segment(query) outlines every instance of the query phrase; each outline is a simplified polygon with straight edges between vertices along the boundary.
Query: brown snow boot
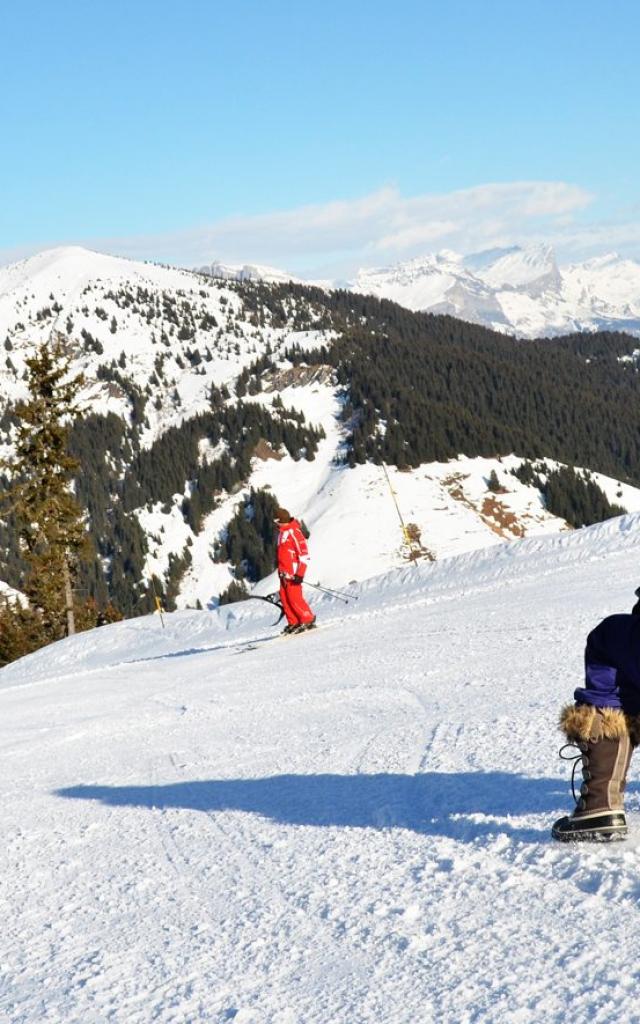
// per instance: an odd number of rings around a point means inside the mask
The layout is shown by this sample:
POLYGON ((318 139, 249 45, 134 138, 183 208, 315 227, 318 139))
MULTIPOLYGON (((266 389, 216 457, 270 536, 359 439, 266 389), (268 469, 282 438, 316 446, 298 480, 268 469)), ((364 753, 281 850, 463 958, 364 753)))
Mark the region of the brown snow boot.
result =
POLYGON ((583 779, 579 796, 574 795, 576 807, 573 813, 556 821, 552 829, 552 837, 561 841, 606 841, 623 838, 628 834, 623 799, 627 773, 636 737, 635 721, 629 721, 621 709, 599 708, 588 705, 571 705, 562 710, 560 725, 569 742, 566 746, 577 747, 579 752, 574 758, 574 774, 580 761, 583 779))

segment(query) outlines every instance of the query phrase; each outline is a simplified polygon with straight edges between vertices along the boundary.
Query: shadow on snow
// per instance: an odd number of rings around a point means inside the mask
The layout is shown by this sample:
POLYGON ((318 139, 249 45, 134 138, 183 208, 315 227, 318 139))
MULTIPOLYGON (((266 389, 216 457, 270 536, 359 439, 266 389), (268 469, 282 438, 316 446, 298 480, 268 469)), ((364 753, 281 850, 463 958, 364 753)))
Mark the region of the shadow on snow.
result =
POLYGON ((197 647, 191 648, 138 658, 118 663, 120 665, 127 665, 143 663, 186 657, 225 650, 235 653, 237 648, 241 650, 245 648, 249 649, 255 645, 262 644, 274 639, 280 634, 269 634, 264 636, 231 641, 224 641, 216 645, 205 647, 197 647))
POLYGON ((254 779, 198 780, 153 786, 109 786, 81 785, 56 791, 56 795, 66 798, 92 800, 111 806, 134 806, 152 809, 186 809, 204 812, 239 811, 261 816, 283 824, 300 826, 379 829, 402 828, 429 835, 439 835, 469 841, 485 836, 502 833, 524 841, 539 841, 547 836, 549 825, 557 813, 569 813, 573 804, 564 781, 546 778, 535 779, 503 772, 432 773, 414 775, 375 774, 339 775, 281 775, 254 779), (522 816, 544 813, 542 828, 523 827, 522 816))

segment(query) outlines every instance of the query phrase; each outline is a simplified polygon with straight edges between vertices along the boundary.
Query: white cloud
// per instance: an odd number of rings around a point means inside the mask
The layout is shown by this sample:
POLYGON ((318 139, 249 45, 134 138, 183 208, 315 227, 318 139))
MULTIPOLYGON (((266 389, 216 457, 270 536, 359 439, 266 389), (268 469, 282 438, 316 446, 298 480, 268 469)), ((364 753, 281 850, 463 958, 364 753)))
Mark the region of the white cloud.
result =
POLYGON ((159 260, 186 266, 202 265, 214 261, 270 264, 304 276, 315 272, 349 274, 361 267, 404 259, 442 248, 468 253, 494 247, 543 242, 557 246, 562 257, 579 258, 614 248, 640 255, 640 225, 635 221, 613 224, 587 222, 594 196, 582 187, 567 182, 527 181, 504 183, 491 183, 445 193, 404 196, 391 185, 359 198, 316 204, 254 216, 237 216, 179 232, 141 237, 102 239, 74 239, 77 243, 134 258, 159 260))
POLYGON ((561 230, 556 233, 553 240, 557 248, 568 255, 574 254, 578 259, 586 255, 600 254, 616 250, 622 254, 640 258, 640 221, 633 221, 584 224, 577 226, 573 224, 568 225, 563 224, 561 230))
POLYGON ((433 247, 457 249, 464 252, 489 246, 511 244, 526 235, 552 227, 553 218, 568 217, 589 205, 593 197, 581 187, 560 182, 525 182, 487 185, 446 193, 406 197, 390 185, 364 197, 312 205, 251 217, 231 217, 211 225, 169 235, 135 239, 110 239, 109 247, 131 257, 153 257, 190 265, 204 264, 213 260, 257 262, 281 266, 294 270, 321 264, 352 262, 354 267, 382 259, 390 260, 411 257, 433 247))
POLYGON ((428 195, 404 199, 397 195, 393 209, 389 211, 389 222, 392 229, 371 243, 371 248, 397 256, 409 256, 424 252, 425 246, 434 244, 466 252, 476 249, 511 244, 535 228, 547 226, 550 218, 569 217, 592 202, 592 196, 580 187, 562 183, 524 182, 504 184, 491 184, 441 195, 428 195))

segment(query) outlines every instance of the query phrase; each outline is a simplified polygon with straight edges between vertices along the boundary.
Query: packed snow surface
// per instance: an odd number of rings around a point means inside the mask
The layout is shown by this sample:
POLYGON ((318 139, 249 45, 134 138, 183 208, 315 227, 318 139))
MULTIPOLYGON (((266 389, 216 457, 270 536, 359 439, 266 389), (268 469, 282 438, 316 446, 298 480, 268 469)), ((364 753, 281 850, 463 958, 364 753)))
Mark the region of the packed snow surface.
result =
POLYGON ((612 846, 569 848, 550 841, 549 824, 571 807, 566 766, 557 759, 556 715, 580 679, 584 636, 602 615, 630 608, 640 553, 640 514, 581 531, 527 540, 387 573, 356 587, 347 605, 309 591, 321 628, 303 637, 278 638, 271 608, 254 601, 209 612, 183 612, 117 624, 66 640, 0 672, 0 819, 3 841, 0 857, 0 1019, 20 1024, 241 1022, 245 1024, 503 1024, 630 1021, 638 1019, 636 975, 640 954, 640 792, 636 764, 629 792, 630 839, 612 846))

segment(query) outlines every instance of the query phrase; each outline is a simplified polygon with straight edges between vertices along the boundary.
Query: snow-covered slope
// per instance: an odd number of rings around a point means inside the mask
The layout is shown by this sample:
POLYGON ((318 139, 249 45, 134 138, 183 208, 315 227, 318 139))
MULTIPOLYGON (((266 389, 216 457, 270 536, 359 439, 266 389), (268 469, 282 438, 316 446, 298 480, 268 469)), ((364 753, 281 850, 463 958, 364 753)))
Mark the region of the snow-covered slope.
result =
POLYGON ((77 368, 84 371, 88 384, 84 395, 92 410, 128 416, 128 402, 120 387, 98 377, 98 368, 114 361, 141 390, 153 380, 155 397, 161 396, 160 408, 150 401, 145 409, 149 425, 142 442, 148 444, 170 425, 209 408, 208 394, 212 383, 219 387, 233 382, 244 366, 263 354, 268 344, 276 349, 287 345, 290 331, 253 326, 235 291, 220 280, 208 279, 183 270, 119 258, 75 247, 48 250, 17 264, 0 269, 0 338, 7 339, 5 359, 0 359, 0 386, 4 398, 25 393, 21 379, 25 360, 37 343, 58 330, 75 350, 77 368), (199 361, 194 365, 188 355, 198 348, 199 361))
MULTIPOLYGON (((476 274, 492 288, 497 291, 510 290, 524 292, 533 298, 539 297, 547 291, 557 289, 561 284, 561 275, 552 249, 547 245, 524 250, 516 247, 492 260, 477 268, 476 274)), ((474 261, 472 257, 464 261, 468 267, 474 261)))
POLYGON ((580 679, 584 635, 602 615, 630 607, 640 552, 640 516, 635 515, 582 531, 522 542, 396 571, 357 587, 348 607, 326 600, 315 602, 321 628, 308 636, 273 640, 270 612, 257 603, 167 616, 165 631, 156 617, 110 626, 60 643, 2 670, 0 677, 1 964, 0 1018, 19 1024, 99 1021, 270 1024, 406 1023, 565 1024, 568 1019, 609 1024, 636 1019, 635 977, 640 948, 636 925, 640 820, 639 764, 631 765, 629 840, 611 847, 570 849, 551 843, 548 825, 571 807, 567 766, 557 758, 556 713, 580 679))
POLYGON ((582 263, 572 264, 563 270, 564 293, 568 301, 573 301, 581 307, 591 307, 604 321, 627 320, 636 325, 640 309, 640 263, 630 259, 623 259, 614 252, 582 263))
POLYGON ((523 249, 518 247, 463 256, 447 251, 385 268, 362 270, 351 283, 352 289, 391 299, 411 309, 449 314, 496 329, 527 337, 551 336, 581 330, 624 330, 640 334, 640 263, 613 253, 581 263, 559 266, 550 246, 541 245, 523 249))
MULTIPOLYGON (((313 462, 301 465, 286 457, 279 461, 256 462, 251 485, 271 488, 285 507, 295 510, 311 530, 309 580, 331 587, 366 578, 407 563, 408 554, 394 500, 382 468, 369 463, 351 469, 333 464, 334 444, 339 437, 336 425, 318 415, 316 420, 327 424, 327 437, 313 462)), ((405 523, 417 526, 424 557, 446 558, 456 554, 494 546, 504 542, 570 530, 565 521, 547 511, 537 488, 523 484, 510 472, 522 464, 521 458, 512 455, 501 459, 461 458, 446 463, 426 464, 408 473, 388 467, 391 485, 405 523), (503 489, 494 495, 486 486, 493 470, 503 489)), ((193 607, 199 599, 203 606, 211 605, 213 597, 230 584, 229 566, 210 562, 211 541, 229 520, 247 491, 229 497, 207 520, 202 534, 193 544, 193 564, 186 573, 178 602, 180 607, 193 607)), ((631 512, 640 511, 640 490, 596 473, 593 478, 610 500, 631 512)), ((177 508, 167 517, 158 509, 154 514, 152 533, 161 535, 164 549, 173 529, 178 531, 175 550, 182 549, 184 529, 177 508)), ((268 592, 278 587, 275 575, 261 582, 259 592, 268 592)), ((328 404, 336 399, 328 392, 314 396, 319 413, 320 397, 328 404)), ((149 565, 154 572, 160 565, 151 554, 149 565)), ((295 404, 297 395, 284 394, 288 404, 295 404)), ((550 469, 560 465, 548 460, 550 469)))

